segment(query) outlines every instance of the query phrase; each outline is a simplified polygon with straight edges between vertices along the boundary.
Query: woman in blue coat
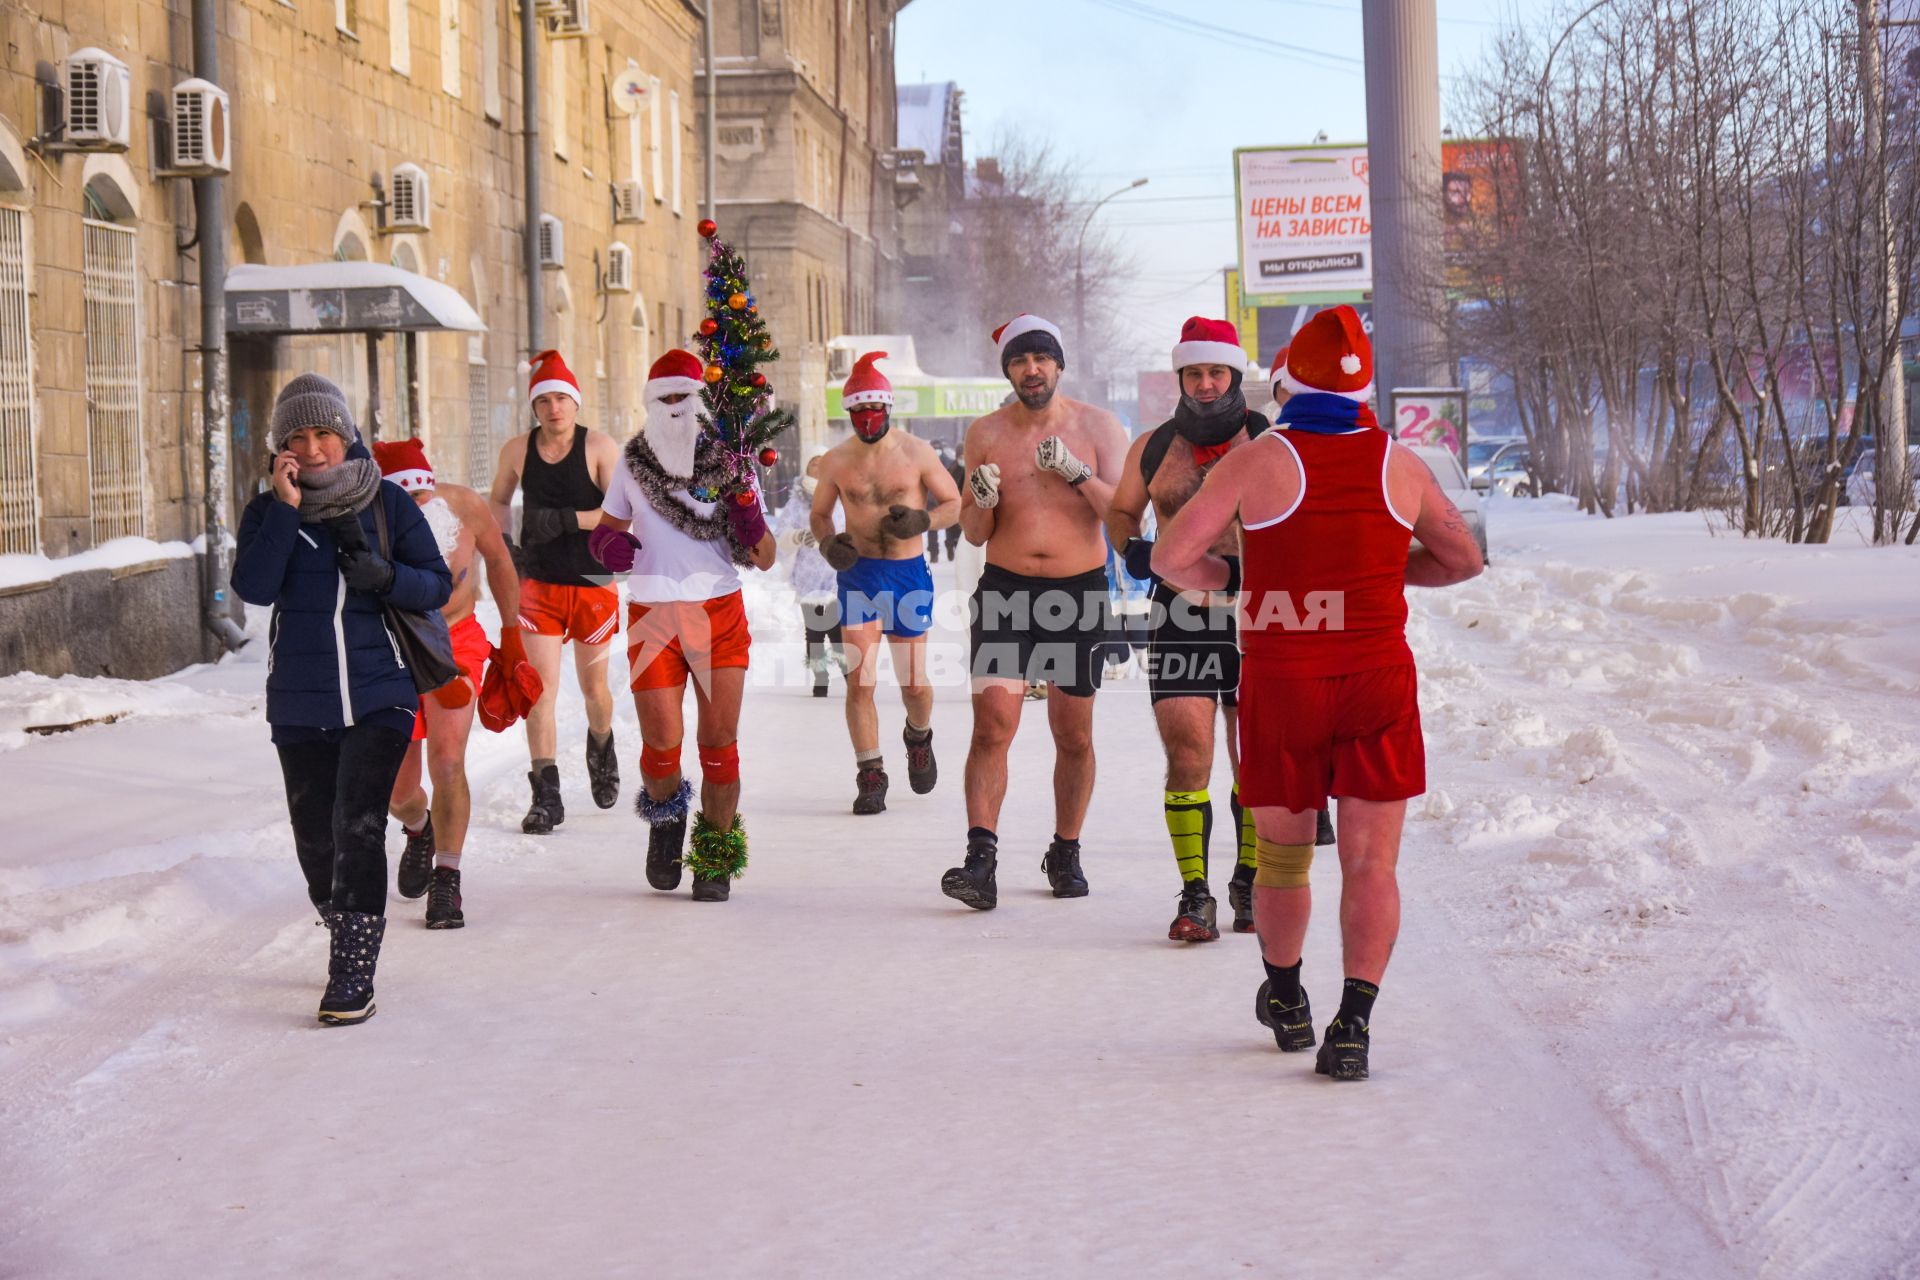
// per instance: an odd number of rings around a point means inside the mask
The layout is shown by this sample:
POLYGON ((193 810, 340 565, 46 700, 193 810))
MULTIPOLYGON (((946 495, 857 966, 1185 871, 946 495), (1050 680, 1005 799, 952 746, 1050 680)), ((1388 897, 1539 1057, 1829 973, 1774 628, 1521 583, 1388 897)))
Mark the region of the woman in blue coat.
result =
POLYGON ((385 927, 387 800, 411 738, 418 697, 410 671, 384 619, 383 604, 423 613, 439 609, 449 599, 452 579, 430 528, 412 498, 382 476, 362 442, 343 394, 324 377, 303 373, 283 388, 270 424, 271 489, 250 502, 242 517, 231 585, 245 602, 274 609, 269 626, 267 717, 283 771, 295 846, 311 899, 331 933, 330 978, 317 1015, 329 1025, 353 1024, 373 1015, 373 978, 385 927), (391 556, 382 554, 374 518, 378 502, 390 534, 391 556))

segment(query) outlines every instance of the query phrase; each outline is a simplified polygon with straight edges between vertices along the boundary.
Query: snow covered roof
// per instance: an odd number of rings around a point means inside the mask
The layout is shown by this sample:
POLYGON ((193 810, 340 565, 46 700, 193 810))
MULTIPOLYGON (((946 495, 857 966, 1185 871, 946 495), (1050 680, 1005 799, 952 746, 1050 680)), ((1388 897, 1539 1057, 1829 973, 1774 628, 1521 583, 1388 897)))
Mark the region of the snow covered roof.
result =
POLYGON ((948 159, 948 143, 952 137, 951 118, 957 86, 953 81, 930 84, 904 85, 897 86, 897 146, 900 151, 920 151, 930 164, 939 164, 948 159))
POLYGON ((289 266, 239 265, 227 272, 226 303, 228 331, 243 334, 276 334, 340 332, 441 331, 484 332, 486 327, 470 304, 454 288, 395 266, 363 261, 330 261, 289 266))

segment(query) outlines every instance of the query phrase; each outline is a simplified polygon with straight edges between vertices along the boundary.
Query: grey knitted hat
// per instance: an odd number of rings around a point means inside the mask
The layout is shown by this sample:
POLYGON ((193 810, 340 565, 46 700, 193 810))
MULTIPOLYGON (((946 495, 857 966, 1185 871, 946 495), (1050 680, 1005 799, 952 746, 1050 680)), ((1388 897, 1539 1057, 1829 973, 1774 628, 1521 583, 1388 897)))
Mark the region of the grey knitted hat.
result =
POLYGON ((329 431, 339 436, 350 446, 360 440, 359 434, 343 392, 326 377, 311 373, 295 376, 279 393, 272 415, 268 440, 270 451, 277 453, 284 449, 290 436, 300 429, 316 429, 329 431))

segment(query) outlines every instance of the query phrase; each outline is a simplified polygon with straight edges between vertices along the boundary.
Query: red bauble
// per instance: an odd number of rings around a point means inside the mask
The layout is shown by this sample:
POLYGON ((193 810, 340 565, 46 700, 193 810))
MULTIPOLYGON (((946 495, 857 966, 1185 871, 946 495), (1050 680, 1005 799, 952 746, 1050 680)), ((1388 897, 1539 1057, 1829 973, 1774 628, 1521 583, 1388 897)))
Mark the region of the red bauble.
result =
POLYGON ((717 225, 712 219, 703 219, 697 225, 698 234, 704 238, 711 239, 717 234, 717 225))
POLYGON ((775 448, 767 447, 761 450, 758 456, 761 466, 770 467, 776 465, 779 459, 779 453, 775 448))
POLYGON ((762 373, 755 372, 751 378, 751 383, 753 387, 757 389, 764 388, 767 384, 767 377, 762 373))
POLYGON ((758 312, 757 305, 750 305, 746 307, 747 314, 757 316, 758 312))
POLYGON ((702 321, 699 327, 699 333, 704 337, 710 337, 717 333, 719 326, 717 321, 711 318, 707 318, 702 321))
POLYGON ((750 489, 737 492, 734 496, 735 503, 744 508, 754 505, 756 497, 750 489))

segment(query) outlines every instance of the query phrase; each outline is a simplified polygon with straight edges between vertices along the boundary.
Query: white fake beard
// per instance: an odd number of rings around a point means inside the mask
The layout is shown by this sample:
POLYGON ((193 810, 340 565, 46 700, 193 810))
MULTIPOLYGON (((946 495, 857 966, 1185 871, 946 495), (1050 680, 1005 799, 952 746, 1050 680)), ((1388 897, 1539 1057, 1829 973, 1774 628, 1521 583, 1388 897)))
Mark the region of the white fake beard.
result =
POLYGON ((450 559, 457 546, 463 524, 444 498, 435 497, 420 508, 435 539, 436 545, 443 559, 450 559))
POLYGON ((692 478, 696 451, 704 423, 703 402, 696 396, 690 396, 676 405, 654 400, 648 402, 645 429, 649 446, 667 474, 683 480, 692 478))

